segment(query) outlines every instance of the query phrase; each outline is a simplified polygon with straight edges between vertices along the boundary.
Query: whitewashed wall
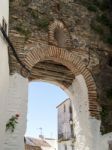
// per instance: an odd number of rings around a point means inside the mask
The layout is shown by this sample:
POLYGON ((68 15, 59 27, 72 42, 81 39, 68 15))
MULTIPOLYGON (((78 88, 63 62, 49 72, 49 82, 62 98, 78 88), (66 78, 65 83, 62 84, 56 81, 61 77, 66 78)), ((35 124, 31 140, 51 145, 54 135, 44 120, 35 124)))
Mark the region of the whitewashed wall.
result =
POLYGON ((64 149, 71 150, 77 150, 75 148, 75 145, 73 145, 73 144, 72 141, 64 141, 66 142, 62 142, 58 144, 58 150, 66 150, 64 149), (66 145, 66 149, 65 147, 66 145), (73 146, 74 146, 73 148, 72 146, 73 146))
MULTIPOLYGON (((73 119, 74 117, 75 126, 74 130, 76 137, 75 150, 108 150, 108 142, 112 140, 112 135, 111 133, 103 136, 100 134, 100 121, 90 117, 88 109, 89 109, 88 104, 88 90, 84 79, 82 75, 78 75, 80 76, 76 76, 75 81, 74 79, 73 83, 70 88, 65 90, 65 92, 67 92, 71 99, 73 104, 74 114, 73 119)), ((20 114, 19 123, 14 133, 12 135, 10 132, 6 132, 5 139, 5 146, 3 150, 24 150, 24 140, 23 140, 26 128, 27 107, 27 101, 28 97, 27 93, 28 87, 28 80, 24 78, 20 75, 18 74, 14 74, 16 75, 10 76, 10 85, 8 97, 7 119, 7 120, 13 115, 17 113, 19 113, 20 114)), ((60 145, 60 149, 64 150, 64 144, 60 145)), ((68 150, 71 150, 72 146, 68 146, 68 150)), ((68 144, 66 145, 70 145, 72 144, 68 144)))
POLYGON ((72 84, 70 88, 69 86, 69 92, 67 89, 66 91, 69 95, 71 100, 72 100, 74 112, 73 115, 75 116, 73 116, 75 124, 75 128, 74 128, 76 136, 75 150, 110 150, 108 149, 109 145, 109 141, 112 141, 112 133, 106 134, 102 136, 100 132, 100 127, 101 121, 94 118, 89 115, 88 96, 88 90, 84 79, 82 75, 78 75, 80 76, 76 76, 75 79, 72 84))
POLYGON ((74 115, 75 127, 76 141, 76 145, 75 143, 76 150, 100 150, 98 149, 97 148, 97 141, 99 141, 99 137, 100 121, 97 120, 90 117, 89 113, 88 94, 88 90, 84 79, 82 75, 78 75, 80 76, 76 76, 75 80, 73 82, 71 87, 69 88, 70 92, 70 97, 73 103, 75 113, 73 113, 74 115))
POLYGON ((49 144, 50 144, 51 147, 50 150, 58 150, 57 145, 58 147, 57 140, 58 139, 53 139, 45 138, 44 140, 49 144))
POLYGON ((10 76, 9 88, 8 95, 8 99, 7 116, 7 121, 13 116, 16 114, 18 114, 21 116, 18 119, 18 123, 13 133, 9 132, 11 131, 9 129, 6 133, 5 131, 5 137, 4 150, 24 150, 24 137, 26 129, 26 125, 27 121, 26 119, 27 113, 28 95, 28 79, 23 78, 22 76, 16 73, 17 74, 13 74, 15 75, 10 76))
MULTIPOLYGON (((65 150, 65 146, 67 149, 68 150, 72 150, 72 146, 76 147, 75 146, 75 143, 73 138, 72 136, 76 134, 72 133, 71 132, 71 127, 70 122, 71 118, 73 121, 73 111, 71 114, 70 106, 72 110, 72 106, 71 101, 70 99, 66 99, 66 100, 62 102, 62 103, 57 106, 58 112, 58 141, 59 139, 58 146, 58 150, 65 150)), ((75 124, 72 121, 73 125, 75 124)))
MULTIPOLYGON (((95 118, 91 118, 89 115, 88 98, 88 92, 85 81, 82 75, 78 75, 80 76, 76 76, 75 81, 74 79, 73 83, 70 88, 64 91, 68 93, 68 94, 73 103, 74 112, 75 112, 73 117, 75 122, 75 126, 74 131, 76 135, 76 137, 75 150, 108 150, 108 142, 112 140, 112 135, 111 133, 103 136, 100 134, 100 121, 96 120, 95 118)), ((5 133, 5 139, 4 148, 0 150, 24 150, 24 136, 26 128, 27 108, 28 100, 27 102, 28 96, 28 92, 27 94, 28 86, 28 80, 24 78, 20 75, 18 74, 14 74, 16 75, 10 76, 10 86, 8 94, 8 98, 7 117, 7 121, 11 116, 16 114, 17 113, 21 114, 20 115, 19 122, 16 128, 14 133, 6 132, 5 133)), ((68 149, 71 150, 71 148, 69 145, 68 149)), ((64 150, 64 146, 60 149, 64 150)))
POLYGON ((66 139, 66 140, 71 138, 72 137, 71 132, 70 121, 70 117, 71 113, 70 115, 70 109, 69 108, 71 105, 71 101, 72 100, 68 99, 66 100, 60 104, 59 105, 58 107, 57 105, 58 113, 58 135, 63 135, 61 137, 64 139, 62 140, 66 139))
MULTIPOLYGON (((6 43, 2 36, 1 31, 0 34, 0 150, 3 150, 4 135, 5 131, 5 118, 6 120, 5 116, 7 101, 6 99, 9 81, 9 72, 8 55, 8 51, 6 43)), ((0 22, 2 25, 2 18, 4 17, 8 25, 9 6, 8 0, 0 0, 0 22)))

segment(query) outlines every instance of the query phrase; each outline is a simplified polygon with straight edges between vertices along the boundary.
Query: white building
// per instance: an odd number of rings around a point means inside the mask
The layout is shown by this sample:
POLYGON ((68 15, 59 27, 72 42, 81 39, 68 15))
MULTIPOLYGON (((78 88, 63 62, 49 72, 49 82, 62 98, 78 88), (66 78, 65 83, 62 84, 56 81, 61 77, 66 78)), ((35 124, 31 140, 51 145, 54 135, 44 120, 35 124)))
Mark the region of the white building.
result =
POLYGON ((52 150, 58 150, 57 148, 58 144, 57 146, 58 142, 57 144, 57 139, 47 138, 45 138, 45 140, 49 145, 50 143, 51 149, 52 150))
POLYGON ((48 138, 37 138, 25 137, 25 144, 28 145, 40 148, 42 150, 57 150, 57 140, 48 138))
POLYGON ((75 150, 75 140, 74 125, 75 125, 73 119, 73 113, 71 101, 70 99, 66 99, 66 100, 57 106, 58 112, 58 150, 75 150))
MULTIPOLYGON (((6 43, 5 39, 4 39, 2 34, 0 30, 0 150, 4 150, 3 145, 5 137, 4 135, 5 133, 6 116, 7 102, 7 94, 9 82, 9 72, 8 55, 8 47, 6 43)), ((9 8, 9 1, 7 0, 0 0, 0 24, 4 29, 7 34, 8 32, 8 24, 9 8)))

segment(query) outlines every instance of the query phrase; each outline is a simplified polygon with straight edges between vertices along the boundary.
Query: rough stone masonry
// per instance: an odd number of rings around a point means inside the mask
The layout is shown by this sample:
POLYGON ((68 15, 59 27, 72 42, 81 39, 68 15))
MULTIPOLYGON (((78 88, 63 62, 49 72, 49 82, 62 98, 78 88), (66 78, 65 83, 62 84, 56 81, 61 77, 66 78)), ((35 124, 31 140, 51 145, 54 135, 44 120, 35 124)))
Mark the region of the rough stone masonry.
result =
MULTIPOLYGON (((43 49, 50 45, 53 46, 57 46, 61 48, 65 48, 69 51, 74 55, 79 56, 81 60, 90 71, 92 74, 94 79, 97 86, 98 95, 98 102, 101 108, 101 118, 102 122, 101 127, 102 134, 107 133, 112 131, 112 68, 112 22, 111 18, 112 14, 112 4, 110 0, 90 0, 92 1, 86 0, 32 0, 10 0, 10 15, 9 36, 17 52, 22 61, 28 51, 29 45, 31 49, 35 43, 39 46, 43 46, 43 49), (55 21, 59 22, 55 28, 56 23, 53 25, 55 21), (58 26, 63 29, 63 31, 58 29, 58 26), (54 32, 54 28, 56 29, 54 32)), ((50 73, 53 79, 59 82, 64 82, 67 87, 72 81, 74 76, 70 70, 61 64, 57 64, 53 62, 45 61, 47 62, 40 62, 32 71, 32 76, 28 77, 31 80, 35 79, 35 69, 38 69, 38 78, 46 79, 45 77, 46 75, 47 79, 51 78, 50 73), (56 65, 59 69, 54 70, 56 65)), ((9 50, 10 58, 10 71, 12 75, 15 72, 20 72, 20 67, 15 58, 11 50, 9 50)))

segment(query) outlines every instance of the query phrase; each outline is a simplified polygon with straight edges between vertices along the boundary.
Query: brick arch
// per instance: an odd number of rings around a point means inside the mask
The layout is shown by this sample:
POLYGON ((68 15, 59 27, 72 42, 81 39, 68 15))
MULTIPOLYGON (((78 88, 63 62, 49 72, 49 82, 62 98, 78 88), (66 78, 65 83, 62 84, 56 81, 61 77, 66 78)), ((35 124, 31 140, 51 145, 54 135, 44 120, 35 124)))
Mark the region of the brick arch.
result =
POLYGON ((67 48, 72 47, 70 34, 69 33, 66 27, 63 22, 59 20, 55 20, 54 22, 49 25, 49 30, 48 35, 49 43, 51 44, 59 47, 57 40, 55 38, 55 32, 57 29, 61 31, 63 31, 64 35, 66 36, 65 41, 65 47, 67 48))
POLYGON ((39 49, 35 47, 35 48, 30 51, 26 53, 24 61, 25 65, 31 70, 38 62, 46 60, 51 60, 55 61, 64 65, 71 70, 74 74, 74 76, 81 74, 82 74, 84 78, 88 89, 89 105, 89 111, 91 116, 96 118, 99 119, 100 117, 99 112, 99 108, 97 100, 97 92, 95 83, 93 78, 90 72, 82 63, 79 57, 75 56, 73 56, 73 54, 64 49, 55 47, 56 46, 49 46, 48 48, 44 49, 39 49))

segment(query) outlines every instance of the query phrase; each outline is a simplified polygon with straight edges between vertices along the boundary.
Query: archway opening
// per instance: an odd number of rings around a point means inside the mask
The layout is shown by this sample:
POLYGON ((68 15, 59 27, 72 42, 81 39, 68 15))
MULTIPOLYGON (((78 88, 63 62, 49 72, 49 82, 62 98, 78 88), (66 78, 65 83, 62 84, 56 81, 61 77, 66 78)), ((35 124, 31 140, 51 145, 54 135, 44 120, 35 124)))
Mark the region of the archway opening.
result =
POLYGON ((58 120, 57 111, 56 107, 60 104, 67 99, 68 99, 68 95, 61 89, 57 86, 53 84, 45 82, 35 82, 35 81, 29 83, 28 98, 28 103, 27 126, 26 136, 37 138, 41 135, 48 138, 53 138, 57 139, 57 122, 58 120), (43 129, 40 129, 41 128, 43 129))
POLYGON ((37 140, 43 140, 48 142, 48 138, 52 139, 56 139, 60 142, 57 142, 57 147, 60 149, 64 148, 66 144, 66 147, 74 147, 75 137, 73 126, 73 112, 71 99, 69 97, 67 91, 66 93, 67 88, 71 85, 74 79, 75 78, 73 73, 65 66, 60 63, 53 61, 49 60, 45 60, 38 63, 32 68, 32 72, 29 78, 30 83, 29 84, 29 98, 28 113, 27 117, 28 119, 26 137, 26 144, 29 144, 28 140, 32 141, 37 140), (46 81, 49 83, 43 82, 36 82, 39 81, 46 81), (64 144, 61 143, 64 142, 64 144))
MULTIPOLYGON (((24 61, 31 71, 31 73, 29 77, 29 82, 34 81, 46 81, 57 85, 65 91, 69 96, 72 102, 73 112, 73 120, 75 124, 75 127, 72 127, 74 132, 76 136, 75 148, 78 149, 92 149, 93 146, 94 148, 94 143, 97 143, 97 138, 99 134, 99 128, 100 124, 98 120, 95 118, 99 113, 97 108, 96 93, 96 88, 92 77, 90 72, 85 67, 81 62, 79 58, 76 57, 74 58, 71 53, 69 53, 65 50, 54 47, 52 47, 46 51, 41 50, 40 52, 34 49, 33 51, 28 52, 24 61), (94 134, 92 133, 94 130, 94 134), (79 144, 82 143, 84 144, 79 144)), ((23 78, 23 77, 18 74, 15 74, 15 75, 11 77, 12 82, 11 83, 11 87, 15 88, 15 83, 18 85, 16 89, 17 96, 16 101, 13 102, 18 104, 18 106, 16 110, 14 109, 16 112, 19 111, 21 115, 16 134, 17 133, 19 133, 18 139, 20 140, 22 144, 21 147, 23 147, 23 140, 19 138, 21 137, 22 139, 25 132, 25 126, 27 110, 27 95, 28 79, 23 78), (19 108, 23 108, 24 109, 19 109, 19 108), (22 86, 21 88, 21 84, 22 82, 22 86)), ((17 146, 19 144, 15 140, 12 142, 15 143, 15 141, 17 146)), ((12 105, 12 100, 11 103, 12 105)))
POLYGON ((96 87, 93 79, 91 74, 85 66, 83 65, 78 57, 73 57, 71 53, 68 52, 63 49, 60 49, 55 47, 51 47, 45 51, 41 49, 42 50, 38 51, 35 48, 34 51, 28 54, 27 55, 25 61, 26 65, 28 63, 31 70, 31 74, 29 77, 29 81, 35 81, 39 80, 51 82, 56 84, 64 90, 69 96, 72 101, 73 111, 74 109, 73 117, 75 124, 75 128, 73 128, 76 135, 76 149, 82 149, 85 147, 92 147, 93 145, 93 141, 97 142, 96 141, 92 135, 92 132, 94 127, 94 123, 97 124, 95 130, 95 135, 99 134, 99 124, 100 126, 99 121, 95 118, 99 118, 99 114, 98 105, 96 100, 97 98, 96 87), (31 64, 27 62, 31 59, 31 64), (78 144, 83 142, 83 145, 78 144))

